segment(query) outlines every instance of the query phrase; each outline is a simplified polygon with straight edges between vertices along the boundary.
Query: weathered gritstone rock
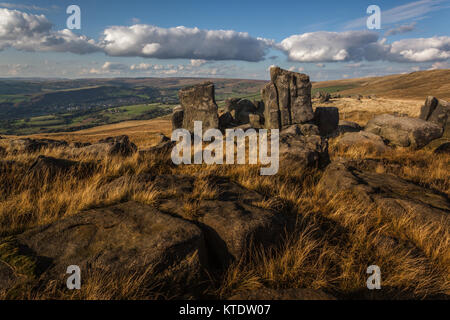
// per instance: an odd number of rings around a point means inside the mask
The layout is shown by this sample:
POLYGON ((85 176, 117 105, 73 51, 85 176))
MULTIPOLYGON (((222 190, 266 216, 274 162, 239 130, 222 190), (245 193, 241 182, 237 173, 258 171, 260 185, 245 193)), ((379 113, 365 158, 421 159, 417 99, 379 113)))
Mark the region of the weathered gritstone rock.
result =
POLYGON ((317 99, 319 99, 319 103, 325 103, 330 101, 331 97, 330 93, 321 91, 318 94, 317 99))
POLYGON ((183 127, 183 123, 184 111, 182 107, 180 106, 178 106, 173 109, 172 118, 172 130, 174 130, 179 129, 183 127))
POLYGON ((230 298, 229 300, 293 300, 297 301, 304 300, 336 300, 336 298, 320 290, 308 289, 280 289, 278 290, 266 288, 263 288, 254 290, 242 292, 230 298))
POLYGON ((231 113, 230 112, 226 112, 220 116, 219 119, 219 125, 221 129, 225 129, 234 126, 235 122, 233 117, 231 113))
POLYGON ((334 107, 317 107, 314 116, 314 120, 315 124, 319 127, 320 135, 324 136, 328 136, 335 132, 338 128, 339 120, 339 112, 338 108, 334 107))
POLYGON ((137 152, 137 146, 129 140, 129 136, 123 135, 115 137, 110 137, 101 140, 97 143, 87 146, 70 150, 70 154, 77 156, 83 155, 96 157, 117 156, 121 156, 125 157, 130 156, 137 152))
POLYGON ((314 117, 311 100, 311 83, 308 75, 283 70, 277 67, 272 67, 270 71, 271 77, 271 82, 264 87, 261 92, 265 107, 264 113, 265 123, 265 127, 271 129, 280 129, 288 125, 305 123, 312 120, 314 117))
POLYGON ((194 121, 202 121, 203 131, 214 128, 218 130, 219 126, 218 107, 215 101, 215 95, 214 84, 210 82, 205 83, 186 88, 179 91, 179 95, 180 103, 184 111, 183 118, 183 128, 193 132, 194 130, 194 121))
POLYGON ((252 127, 256 129, 259 129, 263 127, 263 123, 261 115, 257 114, 249 114, 249 123, 251 126, 252 127))
POLYGON ((236 122, 240 125, 249 123, 250 120, 249 115, 257 113, 257 107, 250 100, 246 99, 235 98, 231 98, 226 100, 225 111, 230 113, 233 117, 236 122))
POLYGON ((382 138, 379 136, 369 132, 359 131, 361 132, 354 132, 346 133, 341 137, 337 139, 336 145, 337 149, 346 152, 350 147, 363 148, 370 152, 374 152, 378 154, 381 154, 391 149, 387 146, 386 146, 382 138))
POLYGON ((328 144, 327 140, 319 135, 319 129, 314 125, 307 124, 303 125, 294 125, 286 128, 280 135, 280 144, 279 148, 280 160, 280 166, 284 166, 291 165, 297 167, 313 167, 320 168, 325 166, 329 163, 328 144))
POLYGON ((420 119, 405 117, 398 117, 387 114, 383 114, 374 118, 368 122, 365 131, 381 136, 386 141, 392 146, 409 147, 419 149, 423 147, 433 140, 440 138, 443 134, 443 128, 433 122, 425 121, 420 119))
POLYGON ((148 156, 153 157, 161 157, 159 158, 164 159, 168 160, 171 159, 171 153, 176 143, 172 141, 166 136, 162 134, 161 133, 159 142, 154 146, 147 149, 139 150, 139 156, 142 157, 148 156))
POLYGON ((47 139, 38 139, 22 138, 20 139, 9 140, 9 150, 15 153, 32 153, 37 152, 45 148, 57 148, 69 146, 66 141, 62 141, 47 139))
POLYGON ((60 220, 49 225, 30 230, 8 241, 10 255, 5 254, 5 244, 0 242, 0 258, 10 265, 15 263, 14 255, 30 256, 40 267, 30 267, 35 278, 61 281, 61 286, 65 286, 66 268, 72 264, 80 267, 84 275, 94 272, 108 273, 111 277, 138 274, 143 274, 150 268, 149 281, 169 281, 185 288, 194 285, 201 277, 201 271, 206 265, 206 256, 204 239, 202 231, 192 223, 160 212, 156 208, 134 202, 128 202, 113 206, 91 210, 60 220))
MULTIPOLYGON (((281 238, 287 225, 287 218, 272 211, 255 206, 255 203, 264 199, 260 194, 246 189, 233 182, 224 179, 211 177, 207 181, 216 189, 216 194, 211 200, 207 199, 190 200, 177 195, 171 198, 161 200, 158 207, 161 211, 180 216, 193 221, 204 231, 209 255, 212 265, 218 268, 223 268, 230 262, 243 256, 251 244, 258 246, 262 244, 266 246, 275 245, 281 238)), ((174 188, 166 184, 165 188, 174 188)))
POLYGON ((431 190, 421 187, 390 174, 384 174, 362 171, 352 167, 350 163, 344 162, 333 162, 326 169, 319 183, 319 186, 327 196, 332 197, 342 192, 350 192, 356 196, 361 202, 369 205, 373 204, 382 209, 385 214, 396 217, 400 217, 405 216, 414 218, 416 221, 425 223, 431 221, 439 222, 444 228, 450 228, 450 201, 444 196, 436 193, 431 190))
POLYGON ((448 123, 450 120, 450 103, 446 101, 429 96, 426 100, 424 105, 421 110, 419 118, 426 121, 430 121, 435 123, 439 125, 444 128, 448 127, 448 123))

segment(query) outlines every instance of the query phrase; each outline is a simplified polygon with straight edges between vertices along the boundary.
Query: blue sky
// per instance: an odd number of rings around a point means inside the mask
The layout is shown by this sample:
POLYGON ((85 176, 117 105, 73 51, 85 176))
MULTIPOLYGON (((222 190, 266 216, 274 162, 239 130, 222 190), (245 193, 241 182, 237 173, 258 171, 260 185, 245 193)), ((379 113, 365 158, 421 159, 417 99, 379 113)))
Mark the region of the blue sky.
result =
POLYGON ((127 1, 16 1, 0 2, 0 77, 58 77, 73 78, 104 77, 187 76, 267 79, 269 66, 274 65, 310 74, 313 81, 381 75, 450 67, 450 0, 392 1, 233 1, 127 1), (66 30, 67 6, 77 4, 81 10, 81 30, 66 30), (366 23, 368 16, 366 10, 369 5, 378 5, 381 9, 381 30, 367 30, 366 23))

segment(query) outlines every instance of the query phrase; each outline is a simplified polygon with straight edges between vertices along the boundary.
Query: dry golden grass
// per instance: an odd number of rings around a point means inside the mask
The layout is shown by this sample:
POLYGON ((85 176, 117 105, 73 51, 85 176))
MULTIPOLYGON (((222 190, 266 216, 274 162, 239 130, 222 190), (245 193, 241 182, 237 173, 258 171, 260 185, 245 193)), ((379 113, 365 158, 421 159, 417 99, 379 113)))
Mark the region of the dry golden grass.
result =
POLYGON ((355 98, 341 98, 337 99, 332 99, 329 103, 321 104, 317 100, 313 100, 313 107, 320 106, 337 107, 339 110, 341 120, 353 121, 363 126, 372 118, 377 115, 389 113, 390 114, 394 113, 394 109, 396 114, 412 117, 418 117, 420 113, 420 107, 424 104, 424 100, 387 99, 385 98, 363 98, 359 100, 355 98))

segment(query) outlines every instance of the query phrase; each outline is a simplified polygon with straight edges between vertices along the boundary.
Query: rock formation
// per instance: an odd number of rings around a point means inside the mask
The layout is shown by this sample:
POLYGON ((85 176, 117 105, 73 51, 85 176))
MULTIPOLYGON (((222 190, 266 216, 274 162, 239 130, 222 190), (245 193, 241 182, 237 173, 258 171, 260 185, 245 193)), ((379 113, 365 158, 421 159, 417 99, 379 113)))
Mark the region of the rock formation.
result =
MULTIPOLYGON (((4 239, 0 243, 0 252, 8 248, 9 252, 29 257, 25 260, 35 265, 28 268, 28 277, 52 280, 61 280, 63 284, 67 266, 77 265, 85 272, 97 270, 114 276, 132 275, 137 272, 144 273, 149 270, 149 281, 161 280, 180 281, 184 282, 190 280, 194 284, 206 262, 204 237, 201 230, 193 223, 162 213, 153 207, 133 202, 129 202, 109 207, 95 209, 62 219, 49 225, 35 228, 13 238, 4 239)), ((21 270, 27 266, 22 265, 14 266, 21 270)), ((13 263, 13 255, 8 260, 13 263)))
POLYGON ((279 129, 294 124, 301 124, 313 120, 314 116, 312 108, 311 97, 311 83, 308 75, 287 71, 277 67, 273 67, 270 71, 271 78, 271 82, 264 87, 261 92, 265 107, 264 113, 265 123, 265 127, 269 129, 279 129))
POLYGON ((398 117, 384 113, 383 115, 377 116, 368 122, 365 131, 373 133, 380 136, 392 146, 407 147, 411 147, 415 149, 419 149, 423 147, 433 140, 440 138, 443 133, 443 129, 437 124, 419 119, 406 117, 398 117))
POLYGON ((444 128, 448 126, 448 122, 450 121, 450 103, 446 101, 430 96, 426 99, 425 104, 421 110, 419 118, 423 120, 430 121, 436 123, 444 128))
POLYGON ((179 91, 179 97, 181 106, 183 110, 183 118, 182 127, 192 132, 194 131, 194 121, 202 121, 203 130, 207 130, 213 128, 219 128, 218 106, 215 101, 215 93, 214 84, 210 82, 205 82, 205 83, 185 88, 179 91))
POLYGON ((337 195, 341 192, 350 192, 362 203, 379 207, 385 215, 390 216, 403 217, 409 217, 419 222, 426 223, 430 221, 437 221, 445 228, 450 228, 450 205, 447 198, 429 189, 424 188, 395 176, 390 174, 370 172, 356 168, 354 164, 350 162, 340 161, 342 162, 334 162, 327 167, 319 183, 319 186, 325 195, 332 197, 337 195))
POLYGON ((338 140, 336 144, 338 150, 345 151, 352 147, 363 148, 369 152, 373 152, 377 154, 381 154, 385 152, 390 149, 388 146, 386 146, 382 138, 379 136, 369 132, 362 131, 360 132, 350 132, 346 133, 341 137, 338 140))
POLYGON ((235 120, 239 125, 246 124, 250 122, 249 115, 257 113, 257 108, 250 100, 246 99, 235 98, 231 98, 226 100, 225 112, 230 112, 235 120))
POLYGON ((319 130, 317 126, 309 124, 305 124, 303 125, 295 125, 285 128, 280 134, 280 139, 279 150, 280 160, 284 167, 289 167, 288 163, 292 162, 292 166, 297 167, 313 167, 320 168, 325 166, 330 162, 328 151, 328 140, 319 135, 319 130))
POLYGON ((129 136, 123 135, 115 137, 110 137, 103 139, 99 140, 97 143, 80 148, 76 148, 71 150, 72 155, 78 156, 83 155, 96 157, 117 156, 123 156, 125 157, 130 156, 137 152, 137 146, 129 140, 129 136))

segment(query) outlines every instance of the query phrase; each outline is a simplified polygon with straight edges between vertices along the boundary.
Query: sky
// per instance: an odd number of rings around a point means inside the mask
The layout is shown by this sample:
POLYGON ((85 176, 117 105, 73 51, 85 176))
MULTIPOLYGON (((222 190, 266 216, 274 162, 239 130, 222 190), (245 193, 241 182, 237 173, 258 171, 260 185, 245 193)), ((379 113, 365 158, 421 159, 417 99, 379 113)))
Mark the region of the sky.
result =
POLYGON ((314 81, 376 76, 425 70, 450 68, 450 0, 390 1, 333 0, 298 1, 235 0, 219 1, 204 0, 188 1, 138 1, 134 0, 120 1, 109 0, 55 1, 44 0, 4 2, 0 2, 0 77, 91 78, 114 77, 200 77, 268 79, 270 66, 275 65, 290 70, 309 74, 314 81), (380 29, 368 29, 367 22, 373 12, 366 13, 371 4, 380 7, 380 29), (71 4, 80 7, 80 29, 69 29, 68 19, 74 11, 66 12, 71 4))

